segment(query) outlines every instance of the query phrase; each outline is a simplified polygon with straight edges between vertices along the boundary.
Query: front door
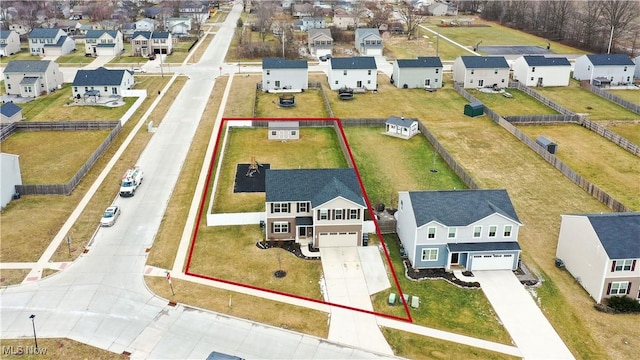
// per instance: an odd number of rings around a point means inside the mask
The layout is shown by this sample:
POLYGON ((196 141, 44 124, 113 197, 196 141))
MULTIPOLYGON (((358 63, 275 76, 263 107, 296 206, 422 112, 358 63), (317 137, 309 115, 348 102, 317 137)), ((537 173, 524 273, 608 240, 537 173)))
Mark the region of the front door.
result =
POLYGON ((280 81, 278 80, 276 80, 274 84, 276 88, 280 88, 280 81))
POLYGON ((483 87, 484 81, 485 80, 478 80, 478 87, 483 87))
POLYGON ((306 238, 306 227, 299 227, 299 229, 298 234, 300 238, 306 238))
POLYGON ((451 256, 451 265, 458 265, 459 263, 459 253, 452 253, 451 256))
POLYGON ((427 87, 431 86, 430 85, 430 79, 425 79, 424 85, 427 87))
POLYGON ((363 87, 362 86, 362 81, 357 81, 356 87, 359 88, 363 87))

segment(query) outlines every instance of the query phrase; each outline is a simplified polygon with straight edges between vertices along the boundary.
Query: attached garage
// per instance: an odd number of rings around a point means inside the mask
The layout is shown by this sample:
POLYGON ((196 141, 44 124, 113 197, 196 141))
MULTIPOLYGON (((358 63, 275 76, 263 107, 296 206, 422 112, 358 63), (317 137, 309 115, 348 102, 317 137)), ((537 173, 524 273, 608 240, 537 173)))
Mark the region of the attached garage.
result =
POLYGON ((451 258, 460 259, 460 263, 455 264, 463 266, 469 271, 488 270, 516 270, 521 249, 517 242, 480 242, 478 243, 451 243, 446 245, 451 258))
POLYGON ((513 254, 471 254, 471 260, 470 271, 481 270, 510 270, 513 268, 514 260, 513 254))
POLYGON ((319 232, 318 235, 318 239, 317 248, 337 247, 358 246, 358 232, 319 232))

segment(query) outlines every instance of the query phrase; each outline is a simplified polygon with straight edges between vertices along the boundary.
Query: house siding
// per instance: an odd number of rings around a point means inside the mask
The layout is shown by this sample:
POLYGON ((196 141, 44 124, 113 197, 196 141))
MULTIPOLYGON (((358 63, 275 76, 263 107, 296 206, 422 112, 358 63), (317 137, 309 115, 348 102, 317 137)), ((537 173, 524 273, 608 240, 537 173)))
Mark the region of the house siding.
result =
POLYGON ((377 89, 377 69, 347 69, 347 75, 344 74, 345 69, 329 69, 329 81, 331 90, 337 90, 344 87, 353 88, 357 88, 361 87, 367 90, 372 90, 377 89), (371 71, 371 75, 369 75, 368 71, 371 71), (361 82, 360 86, 358 86, 358 82, 361 82))
POLYGON ((591 84, 594 78, 603 77, 611 80, 612 84, 625 83, 632 81, 634 76, 634 65, 593 65, 590 59, 585 55, 576 58, 574 67, 573 78, 577 80, 588 80, 591 84))
POLYGON ((415 248, 415 253, 412 257, 414 261, 413 262, 413 267, 417 269, 430 268, 445 268, 447 264, 448 260, 448 252, 446 244, 424 244, 422 245, 417 245, 415 248), (422 261, 422 255, 423 249, 431 249, 433 248, 438 249, 438 257, 436 261, 422 261))
POLYGON ((607 293, 611 284, 615 282, 627 282, 631 284, 627 288, 627 292, 626 296, 630 297, 637 300, 640 300, 640 277, 636 275, 637 276, 633 276, 611 277, 606 279, 601 290, 602 294, 601 301, 605 299, 609 298, 613 296, 620 296, 622 295, 608 294, 607 293))
POLYGON ((569 84, 571 68, 570 66, 530 66, 522 56, 514 61, 513 70, 513 80, 518 81, 526 86, 537 86, 539 77, 543 79, 542 84, 543 87, 554 86, 568 86, 569 84), (532 71, 534 67, 536 71, 532 71))
POLYGON ((507 87, 509 78, 509 68, 467 68, 462 59, 459 57, 454 60, 453 71, 453 78, 455 82, 462 83, 464 88, 490 87, 494 84, 496 84, 500 87, 507 87), (478 84, 482 82, 482 86, 478 84), (497 75, 495 72, 497 69, 497 75))
POLYGON ((407 88, 425 88, 425 79, 430 79, 430 86, 433 88, 442 88, 442 68, 438 68, 438 72, 436 74, 436 68, 399 68, 397 62, 394 62, 393 73, 394 85, 398 88, 403 88, 406 83, 407 88))
POLYGON ((416 228, 415 215, 411 203, 408 192, 399 192, 398 210, 394 215, 397 221, 396 231, 401 242, 410 259, 415 259, 416 249, 416 232, 413 230, 416 228))
POLYGON ((11 31, 3 30, 3 32, 7 31, 7 35, 5 39, 0 40, 5 46, 2 48, 0 48, 0 55, 4 56, 8 56, 18 52, 21 50, 20 44, 20 40, 19 36, 15 31, 11 31))
POLYGON ((308 69, 269 69, 263 69, 262 82, 262 87, 265 91, 285 88, 298 89, 308 89, 308 69), (275 84, 279 81, 279 87, 275 84), (267 76, 267 70, 270 72, 267 76))
POLYGON ((63 83, 63 75, 59 68, 57 63, 51 61, 49 65, 45 71, 41 73, 35 72, 27 72, 7 73, 5 68, 4 76, 5 88, 7 94, 16 95, 20 95, 23 97, 30 97, 37 98, 42 92, 49 93, 63 83), (20 84, 24 77, 35 77, 39 78, 33 87, 32 92, 25 92, 23 87, 20 84))

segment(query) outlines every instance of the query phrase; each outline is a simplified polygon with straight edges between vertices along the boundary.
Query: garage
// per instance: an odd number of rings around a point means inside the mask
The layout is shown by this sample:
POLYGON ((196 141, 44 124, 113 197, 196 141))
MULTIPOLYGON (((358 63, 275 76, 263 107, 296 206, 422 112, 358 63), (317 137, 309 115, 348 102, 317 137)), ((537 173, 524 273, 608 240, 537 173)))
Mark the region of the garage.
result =
POLYGON ((470 269, 471 271, 482 270, 511 270, 513 267, 514 259, 513 254, 471 254, 471 264, 470 269))
POLYGON ((317 247, 327 248, 328 247, 339 247, 358 246, 358 232, 320 232, 318 235, 318 242, 317 247))

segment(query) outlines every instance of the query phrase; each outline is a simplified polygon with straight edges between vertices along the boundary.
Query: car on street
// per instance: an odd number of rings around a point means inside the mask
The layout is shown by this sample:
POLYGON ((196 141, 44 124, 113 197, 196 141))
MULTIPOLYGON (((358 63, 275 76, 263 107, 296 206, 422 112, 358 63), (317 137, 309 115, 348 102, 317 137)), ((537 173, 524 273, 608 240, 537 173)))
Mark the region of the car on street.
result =
POLYGON ((146 73, 146 70, 144 68, 138 67, 134 67, 133 70, 134 73, 146 73))
POLYGON ((117 206, 109 206, 105 211, 101 219, 100 224, 101 226, 105 227, 109 227, 114 225, 119 216, 121 212, 120 208, 117 206))
POLYGON ((151 55, 150 53, 148 57, 149 59, 150 60, 154 60, 156 59, 156 55, 155 53, 151 53, 151 55))

